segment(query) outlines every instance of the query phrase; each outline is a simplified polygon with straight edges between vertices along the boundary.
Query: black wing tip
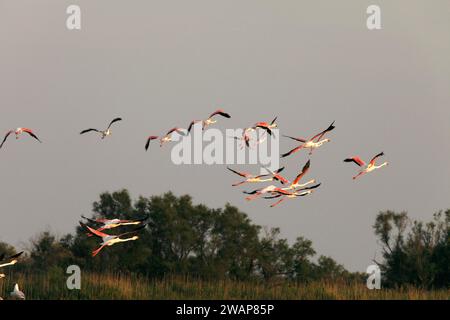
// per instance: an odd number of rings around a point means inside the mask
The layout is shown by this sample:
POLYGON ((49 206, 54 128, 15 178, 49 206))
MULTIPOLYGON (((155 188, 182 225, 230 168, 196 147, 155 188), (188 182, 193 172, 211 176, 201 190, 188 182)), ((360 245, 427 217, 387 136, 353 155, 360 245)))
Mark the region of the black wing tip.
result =
POLYGON ((277 170, 274 172, 278 173, 282 172, 285 168, 286 167, 282 167, 277 170))
POLYGON ((277 119, 279 117, 277 116, 272 120, 271 124, 273 125, 277 119))

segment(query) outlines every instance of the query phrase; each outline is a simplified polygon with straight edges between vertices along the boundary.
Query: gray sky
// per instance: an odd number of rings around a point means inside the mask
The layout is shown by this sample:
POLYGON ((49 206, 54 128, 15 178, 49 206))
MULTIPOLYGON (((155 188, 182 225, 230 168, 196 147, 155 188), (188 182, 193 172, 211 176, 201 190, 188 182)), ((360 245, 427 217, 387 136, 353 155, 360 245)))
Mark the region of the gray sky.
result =
MULTIPOLYGON (((450 181, 449 121, 450 117, 450 44, 448 40, 450 5, 448 1, 279 1, 251 0, 131 1, 28 1, 0 0, 0 62, 1 132, 21 126, 34 128, 45 143, 39 144, 26 137, 17 142, 11 139, 0 153, 1 170, 0 191, 0 240, 20 246, 32 236, 48 228, 61 235, 73 231, 81 214, 89 212, 99 193, 128 187, 133 196, 159 194, 171 190, 178 194, 190 193, 196 201, 216 208, 228 201, 248 214, 256 224, 281 228, 282 235, 292 241, 300 235, 311 239, 318 253, 331 256, 351 270, 366 270, 378 246, 372 228, 376 214, 383 209, 407 210, 412 218, 430 220, 434 211, 449 207, 450 181), (185 126, 192 119, 205 117, 219 105, 233 115, 231 120, 221 122, 216 128, 241 127, 278 116, 280 129, 287 135, 310 136, 336 120, 336 129, 330 136, 333 141, 313 154, 311 176, 323 182, 322 188, 311 197, 285 203, 272 210, 266 201, 247 203, 240 190, 229 186, 237 179, 222 166, 174 166, 170 160, 170 148, 144 153, 145 136, 160 133, 176 125, 185 126), (355 154, 367 159, 383 150, 391 166, 355 182, 351 180, 357 169, 341 160, 355 154), (123 116, 124 122, 116 126, 111 138, 101 142, 95 135, 79 137, 79 130, 89 127, 103 127, 115 116, 123 116), (79 4, 82 10, 82 31, 70 31, 65 28, 66 9, 69 4, 79 4), (383 30, 369 31, 366 27, 366 7, 374 3, 381 5, 383 30)), ((289 176, 294 176, 309 157, 305 151, 283 160, 289 176)), ((282 139, 281 151, 285 152, 296 144, 282 139)))

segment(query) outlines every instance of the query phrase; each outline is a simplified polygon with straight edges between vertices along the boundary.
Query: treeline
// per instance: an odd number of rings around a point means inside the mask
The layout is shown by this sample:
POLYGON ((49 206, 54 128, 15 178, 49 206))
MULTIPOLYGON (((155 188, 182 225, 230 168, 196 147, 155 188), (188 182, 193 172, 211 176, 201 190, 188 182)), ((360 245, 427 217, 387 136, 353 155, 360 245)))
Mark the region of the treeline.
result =
MULTIPOLYGON (((13 269, 17 271, 28 269, 36 272, 52 270, 63 270, 72 264, 79 265, 83 271, 114 272, 145 275, 150 278, 159 278, 170 275, 189 275, 205 279, 262 280, 285 280, 308 282, 317 280, 344 281, 365 281, 366 275, 357 273, 351 273, 331 258, 323 256, 316 257, 316 253, 310 240, 300 237, 292 244, 280 237, 279 229, 266 229, 252 223, 246 214, 229 204, 220 209, 212 209, 202 205, 194 205, 190 196, 177 197, 170 193, 149 198, 141 197, 134 203, 126 189, 118 192, 101 194, 100 199, 93 204, 93 218, 122 219, 138 219, 148 215, 148 227, 139 234, 140 240, 105 248, 96 258, 91 258, 91 252, 99 246, 98 238, 86 236, 85 230, 78 226, 75 234, 69 234, 58 239, 49 232, 44 232, 31 242, 28 256, 13 269)), ((380 213, 374 226, 375 232, 383 246, 383 261, 378 262, 383 272, 383 286, 398 286, 408 284, 427 287, 449 287, 449 226, 450 212, 435 214, 434 221, 424 225, 418 222, 410 223, 407 215, 390 212, 380 213)), ((0 243, 0 252, 14 253, 14 248, 0 243)), ((131 227, 107 231, 121 233, 131 227)))

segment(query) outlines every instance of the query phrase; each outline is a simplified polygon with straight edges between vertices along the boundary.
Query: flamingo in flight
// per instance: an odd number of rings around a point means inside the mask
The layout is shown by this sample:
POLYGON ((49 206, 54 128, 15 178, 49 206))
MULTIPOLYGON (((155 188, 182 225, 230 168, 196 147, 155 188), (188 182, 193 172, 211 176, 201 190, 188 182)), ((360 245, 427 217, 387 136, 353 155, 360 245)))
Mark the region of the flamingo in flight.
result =
POLYGON ((300 189, 290 192, 285 190, 279 191, 281 190, 276 190, 272 193, 276 194, 272 196, 265 197, 265 199, 273 199, 282 197, 277 202, 273 203, 270 207, 274 207, 278 205, 284 201, 288 199, 294 199, 298 197, 301 197, 306 196, 312 194, 315 190, 316 188, 320 187, 321 183, 318 184, 313 186, 300 189))
MULTIPOLYGON (((245 146, 249 148, 253 148, 252 147, 250 144, 251 140, 252 140, 251 133, 255 131, 255 129, 254 127, 250 127, 244 129, 241 136, 240 137, 232 136, 227 136, 229 137, 242 142, 240 149, 242 150, 245 146)), ((261 138, 256 140, 254 145, 255 147, 265 141, 265 136, 261 136, 261 138)))
POLYGON ((85 219, 89 222, 94 225, 101 226, 95 230, 100 231, 107 230, 123 226, 136 225, 143 224, 150 217, 147 215, 143 218, 134 220, 130 220, 110 219, 91 219, 86 217, 82 215, 81 217, 85 219))
POLYGON ((228 170, 246 179, 242 181, 234 184, 231 186, 238 186, 247 183, 251 183, 266 182, 275 180, 279 180, 279 178, 278 173, 284 170, 284 167, 281 168, 274 172, 270 178, 270 174, 254 175, 251 174, 246 172, 240 172, 227 167, 228 170))
POLYGON ((250 195, 245 198, 247 201, 251 201, 265 194, 272 194, 276 192, 286 192, 283 189, 274 185, 270 185, 264 188, 255 190, 250 192, 246 191, 243 191, 243 193, 248 195, 250 195))
POLYGON ((105 130, 100 130, 93 128, 87 129, 80 132, 80 135, 82 135, 89 132, 96 132, 100 134, 101 134, 101 139, 103 139, 111 135, 112 134, 111 130, 111 126, 115 123, 119 121, 122 121, 122 118, 118 117, 120 118, 117 118, 113 119, 105 130))
POLYGON ((230 114, 226 113, 223 109, 218 109, 209 116, 208 119, 207 119, 202 122, 203 126, 203 130, 207 128, 209 126, 218 122, 217 121, 215 118, 218 116, 221 116, 227 118, 231 118, 230 114))
POLYGON ((101 243, 100 247, 92 252, 92 256, 94 257, 104 248, 108 246, 112 246, 116 244, 125 242, 138 240, 140 238, 136 235, 129 237, 124 237, 126 236, 134 234, 139 231, 144 229, 146 226, 146 224, 135 229, 135 230, 117 235, 109 235, 102 232, 94 229, 88 226, 81 222, 80 221, 80 225, 89 232, 93 234, 93 235, 102 239, 102 243, 101 243))
POLYGON ((300 183, 300 180, 309 172, 310 168, 310 160, 308 160, 306 164, 303 167, 301 171, 292 182, 289 181, 280 175, 278 174, 277 176, 279 180, 287 184, 291 184, 287 187, 281 189, 286 190, 292 190, 305 187, 316 182, 316 180, 312 179, 304 183, 300 183))
POLYGON ((26 133, 30 135, 33 138, 42 143, 42 142, 34 133, 31 129, 25 128, 16 128, 18 129, 8 131, 4 137, 4 138, 1 144, 0 145, 0 149, 1 149, 8 138, 11 134, 15 134, 17 140, 18 139, 22 133, 26 133))
POLYGON ((245 146, 249 148, 250 148, 250 144, 251 138, 249 133, 254 129, 251 128, 248 128, 244 129, 241 137, 231 136, 227 136, 241 142, 242 142, 240 149, 242 150, 244 147, 245 146))
POLYGON ((292 154, 297 152, 302 149, 310 149, 309 155, 310 154, 311 155, 314 149, 316 149, 320 147, 324 144, 331 141, 330 139, 323 139, 326 134, 336 128, 335 127, 334 124, 334 120, 329 127, 323 131, 315 135, 311 138, 307 139, 299 138, 288 136, 283 136, 289 138, 302 143, 301 145, 297 147, 282 155, 282 157, 286 157, 292 154))
POLYGON ((170 142, 173 141, 172 135, 176 132, 177 133, 183 136, 186 136, 185 129, 174 127, 167 132, 166 135, 161 137, 161 138, 158 136, 149 136, 147 139, 145 146, 145 150, 147 151, 150 145, 150 142, 153 140, 160 139, 160 147, 162 147, 164 143, 170 142))
POLYGON ((352 162, 362 168, 360 172, 355 176, 353 178, 354 180, 363 175, 369 173, 373 171, 381 168, 388 165, 388 162, 385 162, 380 165, 376 165, 376 161, 379 157, 384 156, 384 152, 381 152, 375 156, 370 160, 369 164, 365 165, 367 164, 359 157, 354 157, 345 159, 344 162, 352 162))
POLYGON ((18 258, 24 253, 23 251, 19 253, 14 255, 7 258, 6 259, 5 254, 2 254, 0 257, 0 263, 4 262, 6 263, 0 264, 0 268, 1 268, 14 265, 18 262, 18 258))
POLYGON ((270 135, 272 135, 272 130, 278 127, 277 122, 276 124, 277 117, 275 117, 270 123, 264 122, 259 122, 255 124, 252 128, 254 129, 259 128, 264 130, 270 135))
MULTIPOLYGON (((250 148, 250 144, 251 138, 250 134, 256 130, 258 128, 265 130, 266 133, 270 135, 272 134, 272 130, 277 127, 277 122, 276 124, 277 117, 275 117, 272 121, 271 123, 264 122, 260 122, 256 123, 253 127, 249 127, 244 129, 241 137, 233 137, 234 139, 242 141, 245 145, 246 146, 250 148)), ((256 145, 263 143, 266 139, 266 136, 261 136, 261 138, 256 141, 255 144, 256 145)), ((242 145, 241 150, 243 147, 242 145)))

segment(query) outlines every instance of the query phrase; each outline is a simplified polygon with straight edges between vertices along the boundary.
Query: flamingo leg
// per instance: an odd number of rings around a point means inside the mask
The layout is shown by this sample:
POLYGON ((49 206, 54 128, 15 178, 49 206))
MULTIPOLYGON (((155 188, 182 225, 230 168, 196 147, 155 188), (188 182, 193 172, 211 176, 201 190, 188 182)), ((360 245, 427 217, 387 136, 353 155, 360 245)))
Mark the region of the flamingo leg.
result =
POLYGON ((285 197, 282 198, 270 206, 271 208, 272 206, 272 208, 276 206, 282 202, 287 198, 285 197))
POLYGON ((96 250, 92 252, 92 257, 94 257, 106 246, 104 245, 103 245, 96 250))
POLYGON ((354 180, 363 175, 367 173, 364 171, 361 172, 357 175, 353 177, 353 181, 354 180))
POLYGON ((234 187, 239 186, 243 184, 247 183, 247 180, 246 180, 239 182, 232 185, 234 187))

